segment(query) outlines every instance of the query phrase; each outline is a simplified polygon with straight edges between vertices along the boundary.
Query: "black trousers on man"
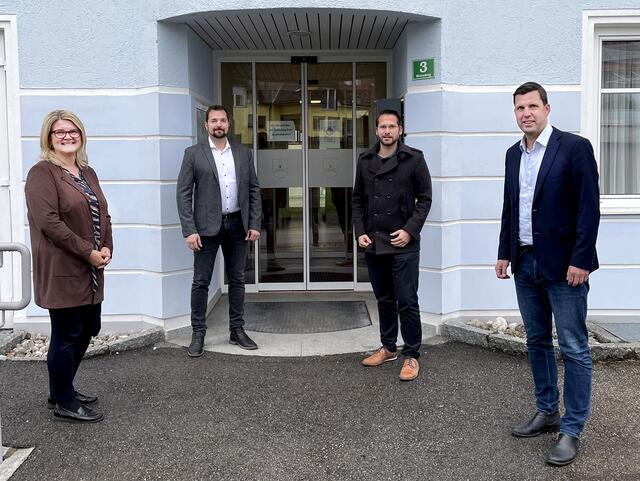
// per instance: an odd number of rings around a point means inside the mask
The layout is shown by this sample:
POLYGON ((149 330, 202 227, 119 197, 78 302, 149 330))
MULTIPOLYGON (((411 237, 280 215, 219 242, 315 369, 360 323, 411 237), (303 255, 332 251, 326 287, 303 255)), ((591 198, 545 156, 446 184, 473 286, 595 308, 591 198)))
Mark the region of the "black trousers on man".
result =
POLYGON ((373 290, 378 303, 381 340, 382 345, 389 351, 393 352, 397 351, 398 322, 399 318, 402 336, 405 343, 402 353, 405 357, 419 358, 422 335, 418 297, 419 257, 419 251, 405 253, 382 255, 377 255, 365 252, 369 275, 373 290))
POLYGON ((49 310, 51 322, 51 336, 47 359, 47 364, 49 375, 50 399, 57 403, 67 403, 75 400, 75 391, 73 383, 76 373, 90 342, 92 336, 98 335, 101 327, 101 303, 74 307, 49 310))
POLYGON ((198 251, 194 251, 194 274, 191 293, 191 321, 193 332, 206 332, 206 313, 209 287, 213 273, 217 251, 221 247, 225 262, 225 271, 227 275, 228 283, 229 313, 229 326, 230 330, 244 326, 245 271, 246 257, 246 233, 243 227, 240 212, 222 220, 222 225, 219 233, 215 236, 201 236, 202 248, 198 251))

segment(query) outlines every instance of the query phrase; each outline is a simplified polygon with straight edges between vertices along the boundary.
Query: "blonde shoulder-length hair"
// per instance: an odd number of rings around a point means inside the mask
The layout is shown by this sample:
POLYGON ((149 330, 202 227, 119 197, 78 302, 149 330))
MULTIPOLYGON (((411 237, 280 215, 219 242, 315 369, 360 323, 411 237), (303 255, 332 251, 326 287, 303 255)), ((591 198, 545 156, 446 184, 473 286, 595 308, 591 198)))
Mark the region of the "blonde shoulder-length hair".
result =
POLYGON ((65 110, 54 110, 47 115, 43 122, 40 137, 40 142, 41 152, 40 159, 51 162, 56 165, 62 166, 62 163, 56 155, 50 140, 52 131, 52 127, 55 122, 59 120, 66 120, 72 122, 80 132, 81 145, 76 154, 76 163, 82 169, 88 166, 88 157, 86 151, 86 136, 84 127, 81 121, 73 112, 65 110))

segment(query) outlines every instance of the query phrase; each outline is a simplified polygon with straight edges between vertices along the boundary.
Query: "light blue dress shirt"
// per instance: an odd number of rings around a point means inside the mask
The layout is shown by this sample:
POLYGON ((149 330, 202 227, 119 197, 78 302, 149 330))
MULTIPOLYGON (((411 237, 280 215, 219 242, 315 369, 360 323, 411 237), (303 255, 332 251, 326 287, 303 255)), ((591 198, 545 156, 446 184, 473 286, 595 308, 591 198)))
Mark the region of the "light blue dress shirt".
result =
POLYGON ((536 140, 532 149, 528 150, 525 137, 520 141, 521 157, 519 176, 520 193, 519 196, 519 241, 520 245, 533 245, 532 220, 531 221, 532 210, 532 206, 536 183, 542 160, 552 132, 552 125, 548 123, 536 140))

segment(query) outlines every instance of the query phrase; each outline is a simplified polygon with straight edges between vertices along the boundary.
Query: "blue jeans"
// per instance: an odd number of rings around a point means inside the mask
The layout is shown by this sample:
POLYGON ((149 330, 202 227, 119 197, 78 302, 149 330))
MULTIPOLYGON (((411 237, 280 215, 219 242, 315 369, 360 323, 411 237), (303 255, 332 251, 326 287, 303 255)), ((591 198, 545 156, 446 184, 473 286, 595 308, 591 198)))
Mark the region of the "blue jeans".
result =
POLYGON ((418 297, 419 251, 399 254, 379 255, 365 253, 371 284, 378 303, 379 321, 382 345, 389 351, 393 352, 397 351, 398 318, 403 339, 405 344, 401 354, 406 357, 419 358, 422 335, 418 297))
POLYGON ((515 282, 518 302, 527 335, 527 347, 535 386, 536 406, 539 412, 549 414, 557 412, 559 408, 559 392, 557 384, 557 364, 552 339, 552 314, 555 321, 559 344, 564 364, 564 390, 563 394, 565 413, 561 420, 560 432, 577 438, 582 431, 591 409, 592 360, 588 344, 588 334, 586 324, 588 283, 573 287, 569 286, 566 280, 560 281, 552 281, 542 278, 537 269, 535 258, 531 251, 521 254, 519 267, 515 275, 515 282))
POLYGON ((240 216, 231 219, 223 220, 220 232, 215 236, 201 236, 202 248, 198 251, 194 251, 194 272, 191 293, 191 321, 193 332, 206 332, 206 313, 209 287, 213 273, 217 251, 221 247, 224 258, 228 284, 229 314, 229 329, 243 327, 245 288, 246 236, 240 216))

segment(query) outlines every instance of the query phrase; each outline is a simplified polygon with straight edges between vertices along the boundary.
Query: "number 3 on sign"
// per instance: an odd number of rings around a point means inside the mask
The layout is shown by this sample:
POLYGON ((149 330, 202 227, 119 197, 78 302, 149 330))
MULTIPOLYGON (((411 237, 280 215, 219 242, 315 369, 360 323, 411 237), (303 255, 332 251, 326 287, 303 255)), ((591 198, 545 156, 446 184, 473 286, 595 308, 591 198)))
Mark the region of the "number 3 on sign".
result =
POLYGON ((426 60, 424 60, 419 63, 419 72, 422 74, 426 74, 428 71, 428 64, 426 60))

